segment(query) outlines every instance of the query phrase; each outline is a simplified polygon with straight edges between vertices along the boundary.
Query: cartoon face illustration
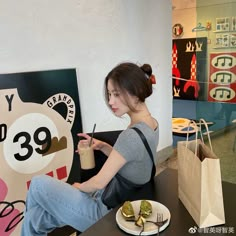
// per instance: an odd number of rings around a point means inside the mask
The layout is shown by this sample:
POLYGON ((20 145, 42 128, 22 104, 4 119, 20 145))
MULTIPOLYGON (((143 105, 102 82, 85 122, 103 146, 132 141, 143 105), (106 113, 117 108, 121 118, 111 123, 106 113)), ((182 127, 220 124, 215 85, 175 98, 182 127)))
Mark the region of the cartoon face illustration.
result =
POLYGON ((23 103, 18 95, 17 89, 5 89, 0 91, 0 114, 2 114, 0 120, 0 151, 1 155, 0 162, 1 169, 0 174, 0 201, 8 204, 2 212, 0 208, 0 236, 15 235, 19 235, 19 227, 17 227, 22 217, 26 195, 31 179, 35 175, 46 174, 64 181, 67 180, 73 161, 74 149, 73 138, 71 132, 71 128, 73 124, 75 116, 75 107, 73 99, 69 95, 62 93, 56 94, 49 98, 42 104, 26 102, 28 103, 23 103), (67 110, 67 114, 65 118, 52 108, 62 102, 67 110))

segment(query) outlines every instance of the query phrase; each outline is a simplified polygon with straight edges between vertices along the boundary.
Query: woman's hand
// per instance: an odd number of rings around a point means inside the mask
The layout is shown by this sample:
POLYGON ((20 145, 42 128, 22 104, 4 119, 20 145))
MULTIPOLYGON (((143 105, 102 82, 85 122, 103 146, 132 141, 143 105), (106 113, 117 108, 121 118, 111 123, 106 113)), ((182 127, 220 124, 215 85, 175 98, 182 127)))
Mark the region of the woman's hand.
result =
MULTIPOLYGON (((104 146, 105 144, 106 143, 97 139, 93 138, 92 143, 92 145, 91 145, 94 150, 101 150, 104 146)), ((77 135, 80 137, 82 137, 89 141, 90 143, 91 138, 88 134, 84 133, 78 133, 77 135)), ((83 140, 78 141, 81 142, 83 142, 83 140)), ((78 144, 77 148, 79 146, 79 142, 78 144)))
POLYGON ((76 182, 73 184, 72 185, 72 186, 78 189, 80 188, 80 183, 76 182))
MULTIPOLYGON (((91 145, 94 150, 98 150, 102 151, 105 155, 109 156, 109 155, 112 150, 112 146, 107 143, 97 139, 93 138, 92 143, 92 145, 91 145)), ((84 133, 78 133, 77 135, 80 137, 82 137, 89 141, 91 140, 91 138, 88 134, 84 133)), ((79 143, 77 144, 77 148, 76 152, 79 152, 79 143)), ((83 140, 80 140, 79 142, 83 142, 83 140)))

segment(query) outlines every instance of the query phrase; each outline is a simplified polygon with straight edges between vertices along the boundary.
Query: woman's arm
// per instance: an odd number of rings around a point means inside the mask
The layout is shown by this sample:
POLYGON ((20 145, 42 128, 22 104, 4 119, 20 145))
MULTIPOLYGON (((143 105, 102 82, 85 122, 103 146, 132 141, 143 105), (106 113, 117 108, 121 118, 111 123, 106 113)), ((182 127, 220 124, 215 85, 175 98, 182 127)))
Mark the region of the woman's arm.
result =
POLYGON ((115 150, 113 148, 108 158, 101 169, 98 173, 98 174, 91 178, 89 180, 82 183, 76 183, 72 185, 84 192, 93 192, 97 190, 103 189, 110 181, 119 170, 126 162, 126 159, 115 150))

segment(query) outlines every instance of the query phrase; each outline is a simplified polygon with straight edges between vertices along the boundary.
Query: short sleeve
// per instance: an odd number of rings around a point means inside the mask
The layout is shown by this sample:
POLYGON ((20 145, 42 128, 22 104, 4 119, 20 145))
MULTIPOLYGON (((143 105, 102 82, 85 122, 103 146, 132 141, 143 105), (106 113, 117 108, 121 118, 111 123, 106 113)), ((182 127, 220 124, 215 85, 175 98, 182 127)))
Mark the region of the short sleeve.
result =
POLYGON ((142 142, 141 138, 140 138, 135 130, 131 129, 126 129, 128 130, 124 130, 119 136, 114 146, 114 149, 120 153, 126 160, 128 162, 135 160, 138 161, 142 159, 143 154, 145 150, 144 145, 142 142))

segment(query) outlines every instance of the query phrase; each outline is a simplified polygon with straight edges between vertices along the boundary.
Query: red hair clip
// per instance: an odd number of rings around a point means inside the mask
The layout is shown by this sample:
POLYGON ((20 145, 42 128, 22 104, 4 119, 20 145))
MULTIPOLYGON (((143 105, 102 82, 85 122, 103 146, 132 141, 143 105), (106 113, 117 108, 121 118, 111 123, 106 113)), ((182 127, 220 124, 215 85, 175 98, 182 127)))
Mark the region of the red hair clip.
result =
POLYGON ((152 74, 149 79, 150 79, 151 83, 152 84, 156 84, 156 79, 154 75, 152 74))

